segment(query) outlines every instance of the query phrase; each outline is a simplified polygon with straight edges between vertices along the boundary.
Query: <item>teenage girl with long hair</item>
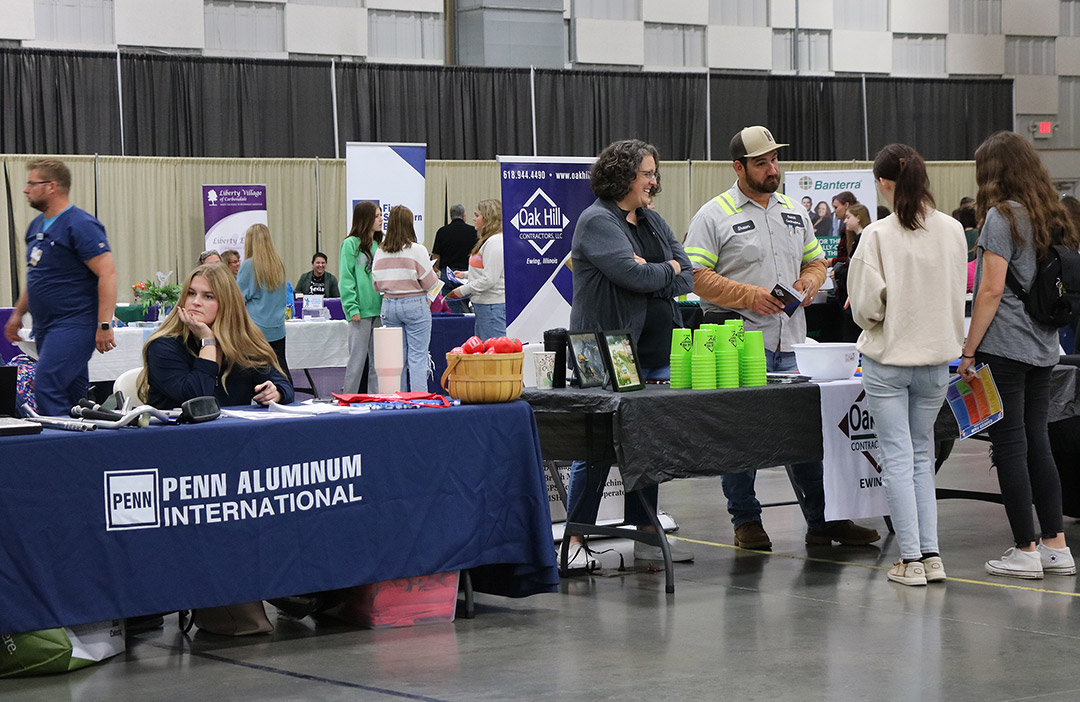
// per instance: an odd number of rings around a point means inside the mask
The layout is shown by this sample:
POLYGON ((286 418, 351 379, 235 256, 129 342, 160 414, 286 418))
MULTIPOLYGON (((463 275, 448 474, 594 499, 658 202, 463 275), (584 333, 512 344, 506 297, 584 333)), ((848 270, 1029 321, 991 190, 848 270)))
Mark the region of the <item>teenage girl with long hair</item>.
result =
POLYGON ((390 210, 387 231, 374 257, 372 276, 375 290, 383 294, 381 317, 384 326, 403 328, 404 354, 406 362, 401 384, 402 388, 408 387, 410 391, 426 391, 430 365, 429 349, 432 319, 427 293, 438 282, 427 249, 416 241, 412 211, 399 204, 390 210))
POLYGON ((268 227, 263 224, 253 224, 246 230, 244 259, 237 274, 237 282, 243 295, 248 312, 272 348, 285 375, 290 376, 286 360, 285 311, 287 301, 285 264, 275 248, 268 227))
POLYGON ((1018 297, 1006 288, 1006 272, 1011 269, 1023 288, 1030 289, 1038 261, 1054 242, 1080 247, 1080 237, 1034 147, 1021 135, 1003 131, 990 135, 976 151, 977 215, 982 224, 978 241, 972 319, 959 370, 967 378, 973 377, 975 363, 988 364, 1002 401, 1004 417, 988 429, 1004 505, 1016 545, 984 565, 989 574, 1029 579, 1042 578, 1044 574, 1073 575, 1077 570, 1063 532, 1061 481, 1050 448, 1047 426, 1051 371, 1059 358, 1057 330, 1033 320, 1018 297), (1032 515, 1033 504, 1041 527, 1037 534, 1032 515))
POLYGON ((194 268, 182 288, 180 300, 162 324, 150 337, 143 349, 144 367, 138 378, 138 396, 157 408, 172 409, 191 398, 214 395, 223 406, 270 402, 289 403, 293 398, 293 386, 283 373, 270 346, 247 312, 239 287, 227 265, 208 264, 194 268))
POLYGON ((865 228, 848 269, 848 291, 854 320, 863 329, 857 345, 862 354, 863 384, 875 422, 883 481, 900 549, 900 558, 887 573, 888 580, 908 585, 923 585, 946 578, 938 547, 933 426, 946 394, 950 362, 958 356, 963 342, 966 269, 966 243, 960 223, 936 209, 923 159, 911 146, 890 143, 877 156, 872 170, 879 190, 895 212, 865 228))
POLYGON ((377 377, 374 369, 373 350, 373 329, 382 325, 380 318, 382 298, 374 289, 372 279, 373 260, 378 247, 374 234, 381 229, 381 213, 375 203, 368 201, 357 202, 354 208, 352 226, 349 233, 342 243, 339 258, 339 285, 344 313, 349 322, 348 348, 349 358, 346 367, 343 389, 344 393, 354 393, 358 391, 366 363, 369 371, 367 389, 371 393, 378 392, 377 377))
POLYGON ((468 271, 465 275, 467 282, 449 293, 448 298, 470 296, 475 317, 475 334, 482 339, 506 336, 505 291, 501 201, 492 199, 479 201, 474 214, 474 224, 479 238, 471 251, 468 271))

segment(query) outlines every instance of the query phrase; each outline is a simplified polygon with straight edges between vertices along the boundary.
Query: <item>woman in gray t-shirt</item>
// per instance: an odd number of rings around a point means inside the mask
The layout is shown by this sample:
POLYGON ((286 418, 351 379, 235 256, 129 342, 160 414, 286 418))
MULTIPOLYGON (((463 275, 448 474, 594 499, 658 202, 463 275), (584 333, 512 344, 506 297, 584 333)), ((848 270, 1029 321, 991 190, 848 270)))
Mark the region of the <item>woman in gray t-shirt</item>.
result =
POLYGON ((983 223, 978 243, 974 302, 971 324, 959 370, 966 379, 974 378, 974 364, 985 363, 989 366, 1002 401, 1004 417, 989 428, 1001 492, 1015 542, 1000 559, 989 560, 984 567, 992 575, 1041 580, 1044 574, 1073 575, 1077 571, 1073 557, 1064 539, 1060 480, 1050 447, 1047 429, 1050 374, 1059 357, 1057 330, 1035 321, 1004 282, 1009 268, 1025 289, 1029 289, 1036 273, 1036 260, 1047 253, 1054 230, 1065 231, 1061 241, 1078 248, 1080 238, 1059 198, 1048 173, 1030 142, 1012 131, 991 134, 976 152, 977 212, 983 223), (1032 516, 1032 504, 1039 519, 1040 533, 1036 533, 1032 516))

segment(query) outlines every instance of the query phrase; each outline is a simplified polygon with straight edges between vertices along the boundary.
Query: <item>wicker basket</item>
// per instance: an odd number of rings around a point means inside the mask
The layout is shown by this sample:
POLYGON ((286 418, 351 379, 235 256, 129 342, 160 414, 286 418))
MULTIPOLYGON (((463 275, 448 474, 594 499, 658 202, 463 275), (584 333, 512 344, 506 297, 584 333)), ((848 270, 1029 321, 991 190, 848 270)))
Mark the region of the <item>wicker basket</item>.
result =
POLYGON ((522 372, 524 353, 484 354, 458 354, 446 353, 447 368, 442 377, 442 387, 454 398, 460 399, 462 403, 471 404, 508 402, 517 399, 521 394, 523 385, 522 372))

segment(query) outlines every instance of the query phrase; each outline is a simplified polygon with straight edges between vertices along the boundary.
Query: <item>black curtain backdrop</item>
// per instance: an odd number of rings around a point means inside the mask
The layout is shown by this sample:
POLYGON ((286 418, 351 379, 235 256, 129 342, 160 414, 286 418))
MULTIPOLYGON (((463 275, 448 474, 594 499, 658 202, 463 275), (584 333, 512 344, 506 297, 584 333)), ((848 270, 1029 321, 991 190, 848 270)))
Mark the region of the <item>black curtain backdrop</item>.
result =
POLYGON ((887 143, 899 142, 911 145, 927 160, 972 160, 976 149, 987 136, 998 130, 1012 130, 1013 123, 1012 80, 998 80, 958 81, 872 78, 866 78, 867 101, 867 117, 871 158, 887 143))
POLYGON ((429 159, 492 159, 497 155, 527 155, 532 153, 529 70, 523 69, 399 66, 345 63, 337 66, 336 72, 341 154, 347 141, 426 143, 429 159))
POLYGON ((859 78, 798 78, 770 80, 768 92, 769 118, 768 126, 778 141, 791 145, 783 151, 782 159, 810 161, 864 159, 864 140, 861 86, 859 78))
POLYGON ((334 157, 330 63, 314 62, 125 55, 120 59, 124 90, 124 130, 127 155, 207 157, 334 157))
MULTIPOLYGON (((782 157, 786 160, 863 160, 866 156, 861 78, 855 77, 794 77, 784 76, 736 77, 716 75, 711 77, 712 157, 718 160, 729 159, 729 140, 740 128, 758 123, 768 127, 779 142, 791 144, 782 157)), ((1012 128, 1012 82, 1008 80, 959 80, 866 78, 867 119, 870 160, 886 143, 901 142, 912 145, 928 160, 971 160, 978 145, 993 131, 1012 128)))
POLYGON ((121 153, 115 55, 102 53, 7 49, 0 49, 0 152, 15 153, 82 154, 117 154, 121 153))
MULTIPOLYGON (((784 160, 845 160, 865 158, 862 83, 858 77, 807 77, 542 70, 535 71, 537 152, 546 156, 593 156, 615 139, 641 138, 657 146, 664 160, 706 159, 706 119, 711 119, 712 159, 727 160, 730 137, 744 125, 765 124, 781 142, 791 143, 784 160)), ((334 157, 334 110, 330 63, 125 54, 121 56, 125 152, 130 155, 213 157, 334 157)), ((490 159, 497 155, 530 155, 533 149, 529 70, 343 63, 335 66, 340 154, 346 141, 426 142, 431 159, 490 159)), ((121 154, 115 54, 0 49, 0 153, 121 154)), ((874 78, 865 79, 870 157, 888 141, 909 142, 929 160, 968 160, 988 133, 1012 127, 1012 81, 874 78)))
POLYGON ((705 128, 707 117, 706 75, 651 73, 536 70, 536 87, 538 154, 552 156, 594 156, 613 141, 631 138, 641 139, 656 146, 663 160, 706 159, 705 128))
MULTIPOLYGON (((735 76, 714 75, 710 76, 711 154, 713 160, 730 160, 730 142, 733 136, 745 126, 760 125, 769 125, 769 82, 765 76, 735 76)), ((775 134, 779 134, 779 130, 773 130, 775 134)))

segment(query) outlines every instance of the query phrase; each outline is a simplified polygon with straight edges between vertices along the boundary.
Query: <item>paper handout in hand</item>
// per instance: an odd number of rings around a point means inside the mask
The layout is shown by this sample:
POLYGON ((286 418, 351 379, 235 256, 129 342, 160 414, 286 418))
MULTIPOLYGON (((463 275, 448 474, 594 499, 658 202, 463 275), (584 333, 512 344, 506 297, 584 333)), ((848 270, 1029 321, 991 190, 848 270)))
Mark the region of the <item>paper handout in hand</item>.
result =
POLYGON ((946 399, 957 421, 960 439, 966 438, 985 429, 1003 417, 1003 409, 1000 397, 989 368, 986 364, 980 364, 974 368, 976 376, 968 381, 959 375, 952 376, 948 385, 946 399))
POLYGON ((771 291, 772 295, 780 300, 784 305, 784 311, 789 317, 793 315, 804 300, 802 293, 790 286, 782 282, 778 282, 771 291))

